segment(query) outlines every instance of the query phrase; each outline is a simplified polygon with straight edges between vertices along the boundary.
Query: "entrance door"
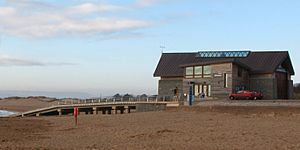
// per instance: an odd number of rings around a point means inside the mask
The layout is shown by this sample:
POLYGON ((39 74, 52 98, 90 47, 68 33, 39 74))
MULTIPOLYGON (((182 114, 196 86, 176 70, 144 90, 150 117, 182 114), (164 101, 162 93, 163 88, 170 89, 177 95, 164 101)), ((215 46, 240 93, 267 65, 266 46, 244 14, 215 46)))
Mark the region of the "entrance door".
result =
POLYGON ((206 95, 204 96, 210 97, 211 95, 211 85, 205 84, 194 84, 194 94, 195 96, 199 96, 202 92, 206 95))
POLYGON ((288 85, 287 73, 276 72, 278 73, 276 73, 277 85, 277 98, 282 99, 287 99, 288 97, 287 91, 288 85))

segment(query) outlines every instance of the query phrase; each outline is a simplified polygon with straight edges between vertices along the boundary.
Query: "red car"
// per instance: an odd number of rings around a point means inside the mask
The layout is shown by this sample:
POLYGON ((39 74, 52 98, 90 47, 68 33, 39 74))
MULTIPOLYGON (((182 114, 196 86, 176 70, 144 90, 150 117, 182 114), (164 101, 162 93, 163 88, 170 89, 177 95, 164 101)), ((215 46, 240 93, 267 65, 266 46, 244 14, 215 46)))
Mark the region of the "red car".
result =
POLYGON ((258 91, 252 91, 254 92, 254 96, 253 99, 255 100, 259 99, 259 100, 263 98, 263 96, 262 92, 258 91))
POLYGON ((246 100, 252 99, 256 100, 257 99, 262 99, 263 96, 261 92, 257 91, 244 90, 240 90, 242 91, 239 91, 236 93, 229 94, 229 99, 233 100, 242 99, 248 99, 246 100))

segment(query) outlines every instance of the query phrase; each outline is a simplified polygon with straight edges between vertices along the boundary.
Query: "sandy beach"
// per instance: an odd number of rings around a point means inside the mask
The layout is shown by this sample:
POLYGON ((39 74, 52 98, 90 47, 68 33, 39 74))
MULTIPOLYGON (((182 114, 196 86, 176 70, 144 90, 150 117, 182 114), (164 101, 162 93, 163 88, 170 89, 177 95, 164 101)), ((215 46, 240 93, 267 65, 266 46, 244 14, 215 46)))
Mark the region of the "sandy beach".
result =
POLYGON ((48 107, 53 105, 57 105, 58 103, 58 101, 50 99, 51 98, 21 98, 19 99, 4 99, 0 100, 0 110, 6 110, 16 112, 24 112, 40 108, 48 107))
POLYGON ((0 118, 0 149, 247 149, 251 150, 256 149, 300 149, 300 111, 298 108, 286 107, 230 107, 204 107, 197 106, 193 107, 184 107, 169 109, 167 111, 124 114, 112 115, 80 115, 78 125, 74 126, 74 120, 73 116, 51 117, 6 118, 0 118))

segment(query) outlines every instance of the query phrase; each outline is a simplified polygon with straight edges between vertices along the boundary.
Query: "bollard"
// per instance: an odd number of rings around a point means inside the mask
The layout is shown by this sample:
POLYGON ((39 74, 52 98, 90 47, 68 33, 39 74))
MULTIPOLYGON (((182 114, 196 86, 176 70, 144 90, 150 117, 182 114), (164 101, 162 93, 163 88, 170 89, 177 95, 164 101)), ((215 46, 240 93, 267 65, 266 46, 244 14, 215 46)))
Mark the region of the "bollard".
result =
POLYGON ((75 126, 77 126, 77 125, 78 119, 77 121, 78 113, 78 108, 76 107, 74 107, 74 113, 73 111, 74 116, 75 126))

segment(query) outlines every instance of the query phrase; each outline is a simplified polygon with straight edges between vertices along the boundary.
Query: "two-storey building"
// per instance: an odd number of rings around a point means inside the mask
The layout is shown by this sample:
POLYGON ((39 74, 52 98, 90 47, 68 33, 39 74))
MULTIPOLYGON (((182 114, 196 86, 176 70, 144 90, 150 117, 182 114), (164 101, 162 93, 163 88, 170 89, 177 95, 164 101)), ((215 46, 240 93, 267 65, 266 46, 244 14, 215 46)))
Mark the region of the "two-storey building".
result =
POLYGON ((288 51, 253 51, 201 51, 199 52, 183 53, 162 53, 160 60, 154 73, 154 77, 160 77, 158 88, 158 96, 161 98, 173 98, 174 94, 174 90, 176 90, 177 94, 182 98, 189 93, 189 88, 192 87, 193 95, 197 97, 200 93, 204 93, 208 97, 219 99, 227 98, 228 94, 234 92, 241 90, 254 90, 261 91, 264 95, 264 99, 287 99, 292 97, 293 91, 293 82, 290 77, 295 74, 288 51))

